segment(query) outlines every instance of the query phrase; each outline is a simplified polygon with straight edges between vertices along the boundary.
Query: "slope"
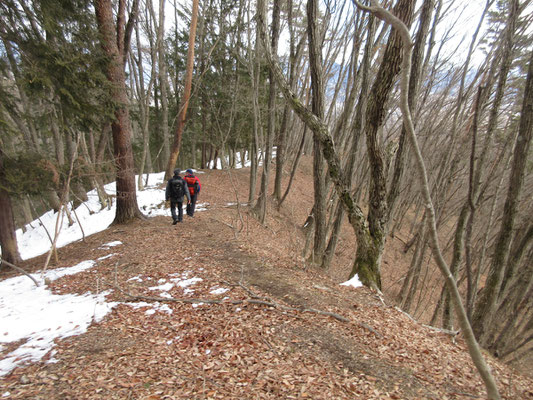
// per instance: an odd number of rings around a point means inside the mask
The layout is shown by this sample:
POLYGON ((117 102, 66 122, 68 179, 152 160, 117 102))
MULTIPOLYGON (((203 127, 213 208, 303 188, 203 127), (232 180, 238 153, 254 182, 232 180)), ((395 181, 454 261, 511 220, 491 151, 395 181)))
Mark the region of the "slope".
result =
MULTIPOLYGON (((339 285, 349 270, 353 245, 349 232, 345 230, 333 269, 326 273, 307 267, 300 253, 306 239, 300 227, 312 202, 312 176, 309 164, 303 164, 287 202, 280 213, 270 207, 267 225, 262 227, 240 204, 248 195, 239 188, 247 187, 248 171, 206 171, 200 177, 203 189, 200 201, 207 204, 206 210, 173 227, 170 217, 156 217, 123 226, 115 226, 59 250, 59 267, 68 267, 88 259, 100 259, 93 269, 56 279, 48 285, 58 294, 109 291, 108 301, 120 302, 102 322, 92 324, 86 333, 58 341, 54 351, 41 362, 17 368, 0 380, 0 394, 6 398, 79 399, 245 399, 309 398, 318 399, 461 399, 483 398, 484 390, 461 339, 428 329, 392 307, 366 288, 352 288, 339 285), (101 245, 110 242, 123 243, 111 250, 101 245)), ((533 381, 490 359, 504 399, 533 398, 533 381)), ((27 270, 42 265, 44 255, 23 263, 27 270)), ((7 345, 0 356, 11 350, 7 345)))

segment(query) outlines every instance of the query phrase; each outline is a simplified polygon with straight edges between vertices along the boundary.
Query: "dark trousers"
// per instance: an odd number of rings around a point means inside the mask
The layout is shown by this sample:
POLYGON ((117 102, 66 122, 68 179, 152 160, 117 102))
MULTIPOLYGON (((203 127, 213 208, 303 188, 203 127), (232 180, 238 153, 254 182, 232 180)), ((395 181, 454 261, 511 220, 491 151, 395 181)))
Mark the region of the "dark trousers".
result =
POLYGON ((197 193, 193 194, 195 195, 191 195, 191 202, 187 204, 186 208, 187 216, 188 214, 191 218, 194 215, 197 198, 197 193))
POLYGON ((175 199, 171 199, 170 207, 173 220, 176 221, 181 222, 183 217, 183 202, 175 199), (176 206, 178 210, 178 214, 176 216, 176 206))

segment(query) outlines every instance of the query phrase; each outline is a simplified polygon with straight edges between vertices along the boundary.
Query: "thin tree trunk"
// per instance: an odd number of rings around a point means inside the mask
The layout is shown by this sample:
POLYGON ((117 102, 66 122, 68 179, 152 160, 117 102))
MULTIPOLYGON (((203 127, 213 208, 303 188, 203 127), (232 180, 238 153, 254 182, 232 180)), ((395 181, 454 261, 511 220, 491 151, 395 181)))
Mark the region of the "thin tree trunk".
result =
MULTIPOLYGON (((271 70, 269 73, 269 86, 268 109, 267 132, 263 156, 263 166, 261 178, 260 190, 256 205, 254 207, 254 211, 257 215, 261 223, 264 224, 266 217, 266 210, 268 191, 268 187, 270 175, 275 126, 276 120, 276 83, 271 70)), ((271 47, 274 54, 277 54, 277 50, 279 38, 280 10, 280 0, 274 0, 271 30, 271 47)))
POLYGON ((165 57, 164 34, 164 29, 165 15, 164 11, 165 7, 165 0, 159 0, 159 17, 157 50, 158 58, 158 76, 160 85, 161 99, 161 119, 160 123, 162 129, 161 133, 163 144, 163 148, 162 159, 163 165, 167 163, 170 156, 169 133, 168 115, 169 115, 168 99, 169 83, 168 85, 167 69, 165 57))
POLYGON ((490 325, 501 291, 501 286, 503 281, 506 261, 509 255, 510 245, 513 229, 518 211, 519 201, 527 165, 527 159, 533 131, 533 51, 531 53, 520 119, 519 130, 515 145, 508 191, 504 207, 500 230, 496 241, 494 254, 486 283, 477 303, 473 318, 473 324, 477 337, 483 342, 487 329, 490 325))
MULTIPOLYGON (((326 218, 326 198, 325 175, 325 167, 322 143, 318 138, 314 137, 313 142, 313 171, 314 193, 314 242, 312 258, 313 262, 318 265, 322 265, 322 260, 325 252, 327 235, 326 218)), ((325 114, 324 97, 323 69, 321 52, 322 48, 321 34, 318 28, 319 24, 318 17, 318 6, 316 0, 308 0, 307 5, 308 37, 309 59, 311 75, 312 101, 312 113, 320 120, 324 120, 325 114)))
POLYGON ((165 175, 165 180, 169 179, 172 175, 179 155, 184 128, 186 121, 186 115, 191 94, 192 83, 194 62, 194 52, 198 14, 199 0, 193 0, 191 19, 191 23, 189 33, 189 44, 187 58, 187 64, 184 91, 179 110, 177 125, 174 135, 174 138, 165 175))

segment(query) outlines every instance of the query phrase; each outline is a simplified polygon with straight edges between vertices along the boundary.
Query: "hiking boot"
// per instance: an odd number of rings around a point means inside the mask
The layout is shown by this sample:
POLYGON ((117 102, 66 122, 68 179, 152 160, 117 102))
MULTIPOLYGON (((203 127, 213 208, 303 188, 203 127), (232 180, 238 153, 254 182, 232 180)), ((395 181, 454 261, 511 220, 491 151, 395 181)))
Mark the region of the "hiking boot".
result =
POLYGON ((174 219, 172 225, 174 225, 178 223, 179 221, 176 219, 175 221, 174 219))

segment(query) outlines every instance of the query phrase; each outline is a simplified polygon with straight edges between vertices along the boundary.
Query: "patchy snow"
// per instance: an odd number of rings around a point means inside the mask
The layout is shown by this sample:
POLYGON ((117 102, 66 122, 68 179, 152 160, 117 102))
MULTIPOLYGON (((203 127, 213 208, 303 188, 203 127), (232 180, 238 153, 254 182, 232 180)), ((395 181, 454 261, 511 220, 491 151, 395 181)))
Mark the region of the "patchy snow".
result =
POLYGON ((212 294, 216 295, 225 293, 230 290, 226 288, 217 288, 210 291, 210 294, 212 294))
MULTIPOLYGON (((58 230, 57 247, 60 248, 70 243, 80 240, 84 237, 107 229, 114 219, 116 211, 115 201, 111 207, 102 209, 95 189, 87 193, 88 200, 77 207, 72 215, 73 223, 70 227, 65 211, 60 214, 50 211, 25 226, 25 232, 20 229, 16 231, 17 241, 21 258, 25 260, 49 252, 57 224, 58 230)), ((140 210, 149 217, 158 216, 170 216, 170 209, 165 208, 165 188, 160 188, 164 178, 164 172, 144 175, 144 181, 148 180, 149 182, 142 191, 137 190, 137 200, 140 210)), ((116 195, 116 186, 113 182, 104 186, 107 193, 111 195, 116 195)), ((121 242, 115 241, 103 244, 100 249, 107 249, 121 244, 121 242)), ((208 203, 197 203, 196 212, 206 211, 209 205, 208 203)), ((72 211, 70 203, 68 210, 72 211)), ((138 180, 136 176, 136 185, 138 180)))
MULTIPOLYGON (((19 276, 0 281, 0 351, 5 350, 5 344, 20 341, 20 346, 8 354, 0 356, 0 376, 4 376, 20 365, 41 360, 46 354, 50 352, 49 362, 55 362, 53 348, 54 340, 84 333, 92 322, 98 322, 119 303, 106 302, 105 296, 110 292, 58 295, 53 293, 45 286, 45 280, 53 281, 67 275, 71 275, 92 269, 102 260, 113 256, 117 253, 112 253, 95 260, 87 260, 71 267, 49 270, 32 274, 39 283, 38 288, 27 276, 19 276)), ((105 230, 113 221, 115 214, 115 203, 109 208, 101 209, 96 190, 88 193, 89 200, 78 207, 73 214, 74 223, 69 227, 65 211, 60 214, 49 211, 36 220, 26 225, 24 233, 20 228, 16 233, 20 255, 24 260, 49 252, 52 240, 58 225, 57 247, 61 247, 95 233, 105 230)), ((144 190, 137 192, 138 206, 146 216, 170 216, 170 210, 164 207, 165 192, 158 187, 163 182, 164 172, 143 177, 149 181, 144 190)), ((160 282, 151 289, 162 291, 161 297, 172 297, 166 292, 174 286, 178 286, 192 292, 187 287, 203 279, 189 277, 188 273, 167 283, 160 282)), ((168 304, 126 303, 135 308, 147 307, 147 314, 158 312, 173 313, 168 304)), ((101 244, 99 249, 106 250, 122 245, 119 240, 101 244)), ((115 182, 104 186, 108 194, 115 195, 115 182)), ((129 280, 150 281, 151 277, 134 277, 129 280)), ((203 211, 208 204, 201 203, 196 211, 203 211)), ((2 397, 10 396, 7 391, 2 397)))
POLYGON ((359 279, 357 274, 349 280, 340 284, 341 285, 346 286, 350 286, 355 288, 363 286, 359 279))
MULTIPOLYGON (((181 278, 171 278, 170 281, 172 281, 167 283, 165 279, 161 279, 157 282, 161 285, 150 287, 149 286, 149 290, 158 291, 163 292, 159 295, 162 297, 172 298, 168 292, 169 291, 176 286, 183 288, 185 294, 193 293, 195 291, 187 287, 203 280, 202 278, 194 277, 187 280, 188 272, 181 274, 181 278)), ((180 274, 172 274, 173 277, 180 274)))
POLYGON ((69 268, 61 268, 40 273, 33 274, 40 284, 38 288, 27 276, 17 276, 0 282, 0 319, 2 323, 0 330, 0 343, 6 343, 24 340, 24 343, 0 360, 0 376, 6 375, 14 368, 22 363, 39 361, 53 347, 55 339, 84 333, 93 321, 98 322, 118 303, 109 303, 105 301, 106 292, 95 294, 87 293, 83 295, 55 295, 44 285, 45 279, 56 280, 63 276, 75 274, 92 268, 96 265, 96 261, 88 260, 69 268))
POLYGON ((102 245, 100 248, 101 249, 107 250, 108 249, 111 247, 115 247, 122 244, 122 242, 120 241, 113 241, 102 245))

